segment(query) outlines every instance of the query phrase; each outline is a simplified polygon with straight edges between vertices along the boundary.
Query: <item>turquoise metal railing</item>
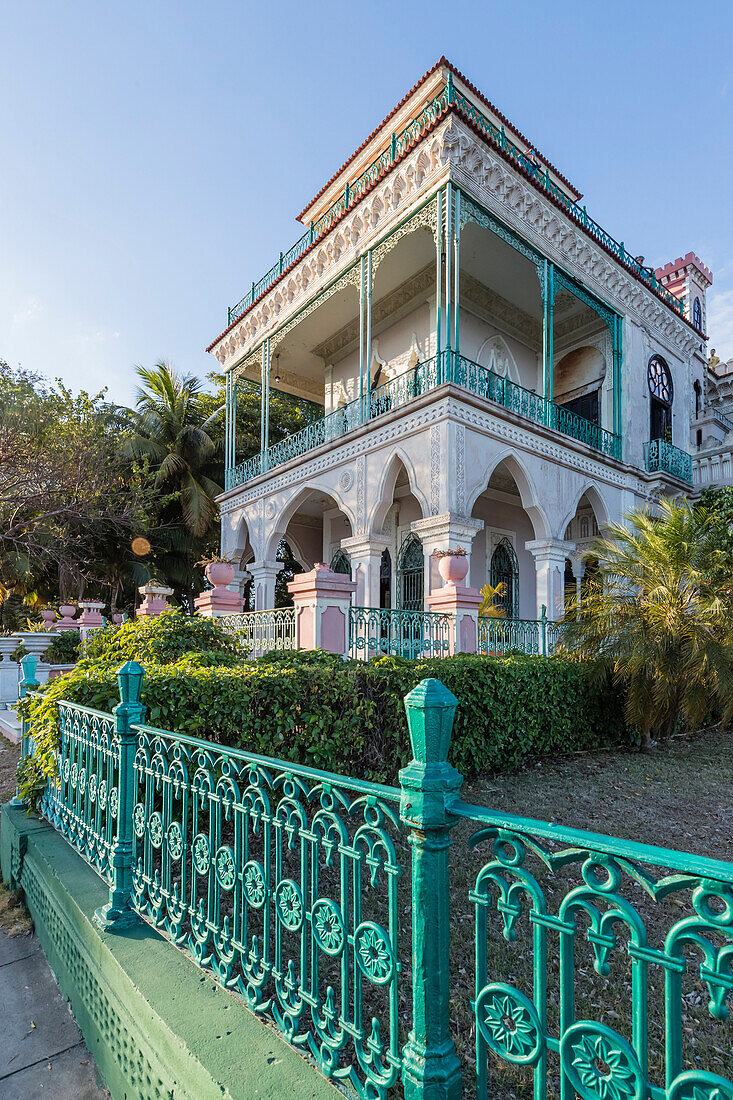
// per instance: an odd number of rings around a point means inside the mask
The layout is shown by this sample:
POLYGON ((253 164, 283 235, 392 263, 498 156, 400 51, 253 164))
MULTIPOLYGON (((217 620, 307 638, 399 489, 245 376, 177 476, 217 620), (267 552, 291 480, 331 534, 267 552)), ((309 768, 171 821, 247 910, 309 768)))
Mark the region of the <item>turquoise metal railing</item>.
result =
POLYGON ((349 615, 349 654, 352 658, 365 660, 386 655, 399 656, 412 659, 447 656, 450 652, 451 644, 452 615, 443 613, 351 607, 349 615))
POLYGON ((223 628, 235 635, 238 641, 253 659, 274 651, 291 651, 295 649, 295 608, 281 608, 270 610, 246 613, 221 617, 219 621, 223 628))
POLYGON ((67 838, 108 883, 112 883, 113 849, 116 836, 119 799, 120 744, 114 716, 87 707, 61 702, 59 706, 59 722, 61 737, 57 782, 47 787, 40 804, 41 813, 67 838))
POLYGON ((476 964, 471 1008, 476 1028, 476 1100, 505 1095, 493 1075, 527 1066, 536 1099, 551 1096, 602 1100, 731 1100, 733 1081, 706 1070, 704 1061, 687 1044, 692 1024, 705 1011, 730 1034, 727 1003, 733 990, 733 864, 490 810, 454 800, 448 812, 475 825, 468 846, 486 848, 486 861, 476 876, 470 899, 474 907, 476 964), (625 997, 604 1005, 602 994, 584 984, 591 966, 606 988, 613 977, 625 997), (651 1030, 651 1001, 658 1012, 651 1030), (524 963, 528 951, 534 964, 524 963), (550 973, 549 956, 556 960, 550 973))
POLYGON ((644 443, 644 455, 647 472, 666 472, 692 484, 692 458, 690 454, 662 439, 656 439, 644 443))
POLYGON ((228 309, 228 326, 237 319, 297 260, 322 236, 327 233, 346 211, 363 197, 365 193, 426 131, 451 106, 499 147, 509 158, 530 175, 534 183, 547 193, 613 255, 652 289, 679 315, 684 315, 684 304, 668 291, 651 269, 646 267, 587 214, 587 210, 576 203, 552 180, 547 169, 543 170, 507 137, 503 126, 498 127, 465 96, 456 89, 450 73, 448 82, 441 90, 400 133, 392 135, 390 146, 373 161, 353 184, 347 183, 342 194, 309 228, 286 253, 281 253, 279 259, 237 304, 228 309))
POLYGON ((612 457, 621 458, 621 442, 618 436, 505 378, 465 357, 449 351, 443 351, 374 390, 362 400, 358 398, 255 456, 227 470, 225 483, 227 490, 242 484, 264 472, 302 455, 323 444, 335 441, 369 420, 391 412, 446 382, 451 382, 530 420, 560 432, 612 457))
MULTIPOLYGON (((716 1050, 730 1061, 729 1009, 733 998, 733 863, 489 809, 460 800, 463 778, 447 761, 457 700, 437 679, 424 680, 404 698, 412 757, 393 788, 169 732, 142 724, 143 668, 130 661, 119 672, 121 702, 113 715, 61 702, 59 772, 41 805, 52 824, 110 882, 110 903, 96 914, 102 926, 122 932, 140 916, 280 1031, 328 1076, 367 1100, 404 1096, 412 1100, 457 1100, 464 1095, 452 1024, 458 1006, 474 1021, 475 1060, 466 1094, 481 1100, 510 1094, 528 1096, 518 1066, 529 1074, 534 1099, 588 1100, 732 1100, 733 1081, 707 1069, 716 1050), (450 932, 473 920, 473 950, 450 932), (472 833, 451 845, 449 832, 459 821, 472 824, 472 833), (704 1013, 709 1020, 705 1042, 690 1044, 704 1013), (451 981, 468 971, 472 976, 473 996, 451 981)), ((462 1046, 472 1054, 471 1036, 463 1033, 462 1046)))
POLYGON ((478 617, 477 652, 482 655, 502 655, 508 652, 519 652, 530 655, 543 655, 547 653, 547 619, 535 620, 493 618, 478 617))
POLYGON ((483 367, 461 355, 447 353, 451 359, 450 377, 453 382, 522 416, 567 435, 612 457, 619 458, 621 454, 620 437, 551 401, 483 367))

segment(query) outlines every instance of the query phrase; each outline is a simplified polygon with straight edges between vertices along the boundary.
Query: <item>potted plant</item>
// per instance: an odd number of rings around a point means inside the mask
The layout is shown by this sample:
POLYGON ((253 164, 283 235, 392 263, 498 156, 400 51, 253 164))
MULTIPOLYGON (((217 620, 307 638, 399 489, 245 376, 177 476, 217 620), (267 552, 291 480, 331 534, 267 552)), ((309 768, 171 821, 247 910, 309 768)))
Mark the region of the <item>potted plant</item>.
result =
POLYGON ((441 550, 435 550, 433 556, 437 559, 439 572, 444 582, 456 585, 462 585, 468 573, 469 564, 465 548, 459 547, 455 549, 441 550))
POLYGON ((233 581, 235 573, 235 565, 230 556, 219 554, 215 554, 205 557, 196 563, 204 567, 204 574, 211 585, 216 588, 226 587, 233 581))

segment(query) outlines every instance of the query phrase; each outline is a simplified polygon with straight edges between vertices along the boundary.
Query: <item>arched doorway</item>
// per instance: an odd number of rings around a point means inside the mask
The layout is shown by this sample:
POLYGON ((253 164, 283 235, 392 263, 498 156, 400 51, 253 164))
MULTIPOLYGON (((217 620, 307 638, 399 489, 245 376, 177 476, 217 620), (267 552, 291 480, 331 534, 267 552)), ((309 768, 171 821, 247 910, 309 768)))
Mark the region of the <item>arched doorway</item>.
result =
POLYGON ((401 546, 397 562, 397 598, 399 610, 418 611, 423 611, 424 587, 424 555, 421 541, 417 535, 410 533, 404 540, 401 546))
POLYGON ((495 548, 491 557, 490 572, 490 584, 494 589, 501 585, 501 590, 494 600, 496 605, 502 607, 506 618, 517 618, 519 613, 519 567, 516 553, 510 540, 504 536, 495 548))
POLYGON ((655 355, 648 361, 647 378, 650 395, 650 440, 664 440, 668 442, 672 442, 672 406, 674 389, 671 373, 665 360, 660 355, 655 355))

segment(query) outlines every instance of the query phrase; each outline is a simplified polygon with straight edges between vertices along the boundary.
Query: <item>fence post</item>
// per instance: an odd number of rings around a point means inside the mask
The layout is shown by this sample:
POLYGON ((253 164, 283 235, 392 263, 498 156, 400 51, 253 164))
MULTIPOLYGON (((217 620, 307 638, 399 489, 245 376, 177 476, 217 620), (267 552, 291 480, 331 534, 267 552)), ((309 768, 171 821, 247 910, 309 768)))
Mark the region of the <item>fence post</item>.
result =
POLYGON ((451 843, 449 831, 455 822, 447 810, 448 801, 459 792, 463 777, 446 762, 457 699, 438 679, 425 679, 404 698, 413 756, 412 760, 400 773, 401 797, 400 816, 408 829, 412 855, 413 997, 413 1026, 403 1052, 402 1078, 406 1100, 459 1100, 463 1092, 460 1064, 449 1029, 449 887, 448 856, 451 843))
MULTIPOLYGON (((18 699, 21 700, 25 698, 29 691, 37 689, 39 685, 36 675, 38 656, 27 654, 21 661, 22 677, 18 685, 18 699)), ((20 763, 31 754, 32 748, 29 752, 29 744, 30 740, 25 719, 21 719, 21 740, 20 763)), ((17 789, 16 793, 10 805, 18 806, 24 804, 17 789)))
POLYGON ((541 655, 546 656, 548 652, 547 641, 547 609, 544 603, 541 607, 541 655))
POLYGON ((114 709, 116 734, 119 744, 119 763, 117 797, 117 830, 111 853, 112 877, 108 903, 95 912, 95 921, 103 931, 118 931, 137 923, 139 919, 131 907, 132 879, 135 845, 133 826, 133 811, 135 800, 134 767, 137 738, 130 726, 143 720, 145 708, 140 701, 144 670, 137 662, 128 661, 118 671, 118 681, 121 701, 114 709))

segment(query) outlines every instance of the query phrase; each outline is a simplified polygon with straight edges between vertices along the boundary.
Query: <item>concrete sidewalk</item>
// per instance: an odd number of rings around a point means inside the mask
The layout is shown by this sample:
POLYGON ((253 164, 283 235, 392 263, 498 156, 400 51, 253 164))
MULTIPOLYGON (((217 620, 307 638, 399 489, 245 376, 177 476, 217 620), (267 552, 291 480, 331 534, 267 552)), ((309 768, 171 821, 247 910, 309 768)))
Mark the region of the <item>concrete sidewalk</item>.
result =
POLYGON ((34 1100, 46 1096, 55 1100, 99 1100, 110 1095, 97 1084, 96 1069, 69 1006, 64 1000, 35 935, 30 932, 12 937, 0 931, 0 1004, 2 1008, 2 1022, 0 1026, 0 1097, 4 1100, 34 1100))

